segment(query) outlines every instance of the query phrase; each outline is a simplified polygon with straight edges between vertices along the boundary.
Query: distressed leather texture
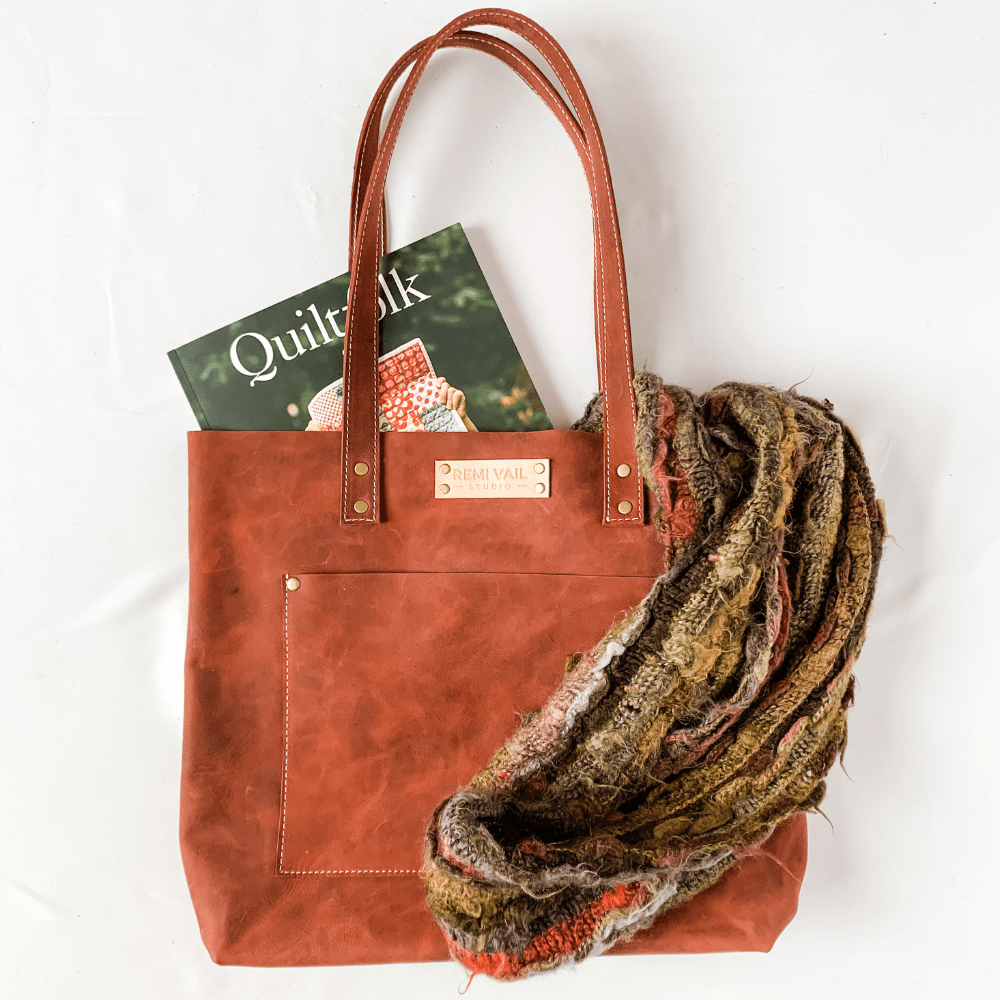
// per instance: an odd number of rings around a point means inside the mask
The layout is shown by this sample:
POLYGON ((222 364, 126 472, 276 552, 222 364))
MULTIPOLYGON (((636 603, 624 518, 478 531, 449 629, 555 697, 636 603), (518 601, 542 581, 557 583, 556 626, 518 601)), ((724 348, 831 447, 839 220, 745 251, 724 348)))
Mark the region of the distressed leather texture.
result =
MULTIPOLYGON (((512 434, 384 434, 384 522, 374 527, 341 525, 329 502, 339 494, 339 433, 197 431, 189 435, 190 598, 181 819, 182 853, 204 941, 216 962, 249 965, 303 965, 445 960, 445 940, 426 909, 419 867, 424 825, 435 805, 478 771, 515 726, 519 714, 537 707, 560 678, 567 655, 591 644, 620 611, 643 596, 662 567, 662 552, 650 525, 611 531, 601 524, 601 436, 568 430, 512 434), (542 499, 434 500, 433 472, 436 459, 550 457, 552 496, 542 499), (287 575, 302 580, 299 591, 286 590, 287 575), (384 869, 376 874, 325 870, 384 869)), ((759 858, 751 858, 620 951, 765 950, 794 913, 805 856, 805 822, 800 816, 775 833, 759 858)))
MULTIPOLYGON (((351 303, 345 358, 345 433, 197 431, 189 435, 190 593, 180 831, 184 864, 203 939, 215 962, 256 966, 349 964, 445 960, 446 942, 426 907, 419 870, 425 827, 437 803, 462 787, 560 680, 567 656, 591 646, 621 613, 641 599, 662 570, 662 549, 648 520, 633 447, 635 411, 627 301, 617 218, 603 144, 583 87, 560 47, 537 25, 509 11, 471 11, 402 56, 376 93, 359 140, 351 214, 351 303), (435 49, 463 45, 495 56, 519 74, 557 115, 578 150, 591 188, 595 228, 595 307, 599 378, 605 398, 605 432, 379 434, 375 428, 374 363, 377 353, 375 265, 384 248, 384 186, 390 152, 414 87, 435 49), (547 498, 435 500, 435 461, 549 458, 552 494, 547 498), (511 29, 543 53, 569 100, 568 106, 536 66, 509 43, 468 29, 485 23, 511 29), (413 64, 380 143, 379 126, 391 86, 413 64), (369 464, 369 475, 354 475, 358 461, 369 464), (633 470, 624 478, 613 471, 624 462, 633 470), (634 505, 629 514, 616 509, 623 498, 634 505)), ((709 889, 669 913, 613 954, 767 950, 794 914, 806 859, 806 819, 799 814, 781 825, 757 856, 744 858, 709 889)))
POLYGON ((539 705, 559 683, 567 652, 584 651, 602 638, 604 624, 642 599, 649 581, 640 577, 478 572, 399 573, 303 574, 299 591, 287 593, 286 773, 279 871, 330 874, 417 874, 422 864, 423 837, 428 818, 445 795, 460 789, 519 723, 508 688, 523 705, 539 705), (470 703, 470 689, 483 687, 501 701, 470 703), (546 606, 565 609, 559 616, 535 613, 546 606), (406 631, 399 631, 399 611, 405 613, 406 631))

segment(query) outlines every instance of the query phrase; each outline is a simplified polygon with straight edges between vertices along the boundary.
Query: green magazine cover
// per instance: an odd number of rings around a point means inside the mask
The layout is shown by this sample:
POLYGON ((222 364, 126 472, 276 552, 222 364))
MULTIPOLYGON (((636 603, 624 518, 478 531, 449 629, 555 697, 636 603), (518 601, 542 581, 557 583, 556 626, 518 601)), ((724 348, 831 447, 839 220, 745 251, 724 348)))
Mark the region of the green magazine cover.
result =
MULTIPOLYGON (((462 228, 458 223, 385 256, 380 267, 380 334, 379 391, 382 430, 470 430, 515 431, 550 429, 551 425, 462 228)), ((312 429, 339 428, 344 328, 349 275, 344 274, 177 348, 168 354, 202 430, 304 430, 312 417, 312 429)))

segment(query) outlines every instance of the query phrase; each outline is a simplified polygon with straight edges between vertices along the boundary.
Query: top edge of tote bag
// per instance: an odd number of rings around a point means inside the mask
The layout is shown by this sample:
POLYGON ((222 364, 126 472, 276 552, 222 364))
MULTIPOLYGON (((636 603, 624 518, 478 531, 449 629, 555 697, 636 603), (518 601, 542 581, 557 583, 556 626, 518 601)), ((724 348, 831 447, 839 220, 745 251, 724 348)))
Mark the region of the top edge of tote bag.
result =
MULTIPOLYGON (((442 961, 456 952, 427 906, 425 834, 438 806, 468 784, 532 711, 563 683, 568 657, 596 647, 611 624, 642 603, 665 573, 663 498, 642 475, 626 287, 617 216, 604 146, 582 83, 557 42, 534 23, 511 11, 483 10, 464 15, 402 56, 377 90, 359 139, 351 212, 351 280, 344 364, 343 433, 198 431, 189 433, 190 576, 181 815, 182 856, 203 940, 216 963, 261 966, 442 961), (384 187, 390 156, 410 98, 433 52, 448 45, 475 49, 504 61, 548 104, 577 148, 590 187, 595 243, 595 329, 601 402, 596 428, 509 433, 379 433, 374 371, 378 352, 377 265, 384 248, 384 187), (543 489, 522 498, 442 499, 438 492, 441 467, 480 468, 505 465, 537 478, 543 489), (507 28, 539 51, 569 99, 567 104, 532 61, 505 41, 470 29, 484 24, 507 28), (393 83, 412 66, 380 141, 380 122, 393 83)), ((796 810, 771 825, 760 849, 746 852, 709 886, 617 946, 614 954, 768 950, 794 914, 806 861, 806 816, 796 810)), ((680 543, 666 549, 676 568, 689 559, 680 543)), ((775 631, 789 631, 777 602, 775 631)))

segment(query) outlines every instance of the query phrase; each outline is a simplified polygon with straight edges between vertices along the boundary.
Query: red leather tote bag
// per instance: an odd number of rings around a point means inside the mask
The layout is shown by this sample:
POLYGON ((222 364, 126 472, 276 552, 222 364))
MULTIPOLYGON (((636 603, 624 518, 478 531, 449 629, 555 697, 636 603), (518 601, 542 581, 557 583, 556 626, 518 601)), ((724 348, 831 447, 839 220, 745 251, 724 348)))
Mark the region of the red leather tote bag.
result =
MULTIPOLYGON (((519 724, 562 681, 567 653, 588 649, 623 612, 640 602, 663 569, 663 548, 650 521, 635 452, 636 409, 625 276, 616 210, 603 142, 582 84, 559 45, 536 24, 508 11, 474 11, 403 56, 377 91, 359 142, 351 220, 351 282, 345 353, 344 433, 199 431, 189 434, 190 583, 181 818, 182 855, 204 943, 218 963, 263 966, 437 961, 449 957, 445 940, 427 908, 421 870, 426 825, 440 802, 464 786, 519 724), (557 430, 526 433, 379 433, 376 416, 377 266, 383 247, 383 193, 391 152, 411 95, 434 51, 443 46, 469 46, 501 59, 546 101, 575 143, 590 185, 595 245, 595 330, 604 431, 557 430), (547 493, 515 499, 440 499, 434 482, 442 464, 501 464, 549 474, 547 493), (528 58, 496 37, 468 30, 487 23, 514 31, 539 51, 561 84, 572 110, 528 58), (409 65, 413 65, 380 143, 378 133, 389 89, 409 65)), ((794 913, 806 856, 806 819, 799 813, 778 826, 762 853, 736 863, 716 884, 675 909, 613 953, 768 950, 794 913)))

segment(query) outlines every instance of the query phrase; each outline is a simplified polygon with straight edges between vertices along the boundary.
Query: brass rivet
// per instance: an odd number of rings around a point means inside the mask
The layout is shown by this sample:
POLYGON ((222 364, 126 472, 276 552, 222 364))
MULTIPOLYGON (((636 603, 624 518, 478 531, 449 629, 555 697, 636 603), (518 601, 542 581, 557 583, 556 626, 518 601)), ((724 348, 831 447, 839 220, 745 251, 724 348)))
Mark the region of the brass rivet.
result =
POLYGON ((369 467, 366 463, 362 462, 357 462, 354 467, 354 472, 357 474, 362 476, 368 473, 369 467))
POLYGON ((534 488, 536 493, 545 493, 545 485, 542 483, 536 483, 534 488))
POLYGON ((628 514, 632 511, 633 507, 630 501, 623 501, 618 504, 618 511, 623 514, 628 514))
POLYGON ((293 577, 288 577, 286 580, 286 589, 289 591, 295 591, 299 589, 301 585, 300 579, 293 577))
POLYGON ((439 490, 442 494, 446 494, 450 492, 450 488, 448 484, 440 484, 439 490))
POLYGON ((544 473, 545 469, 545 465, 542 463, 536 463, 534 467, 534 471, 536 474, 540 474, 544 473))
POLYGON ((361 513, 365 513, 369 509, 369 505, 367 501, 363 500, 359 500, 354 503, 353 507, 356 512, 361 513))
POLYGON ((617 467, 617 475, 622 478, 626 477, 630 475, 632 471, 630 465, 623 463, 617 467))
POLYGON ((450 473, 451 469, 450 465, 446 463, 442 463, 439 468, 440 474, 446 474, 450 473))

